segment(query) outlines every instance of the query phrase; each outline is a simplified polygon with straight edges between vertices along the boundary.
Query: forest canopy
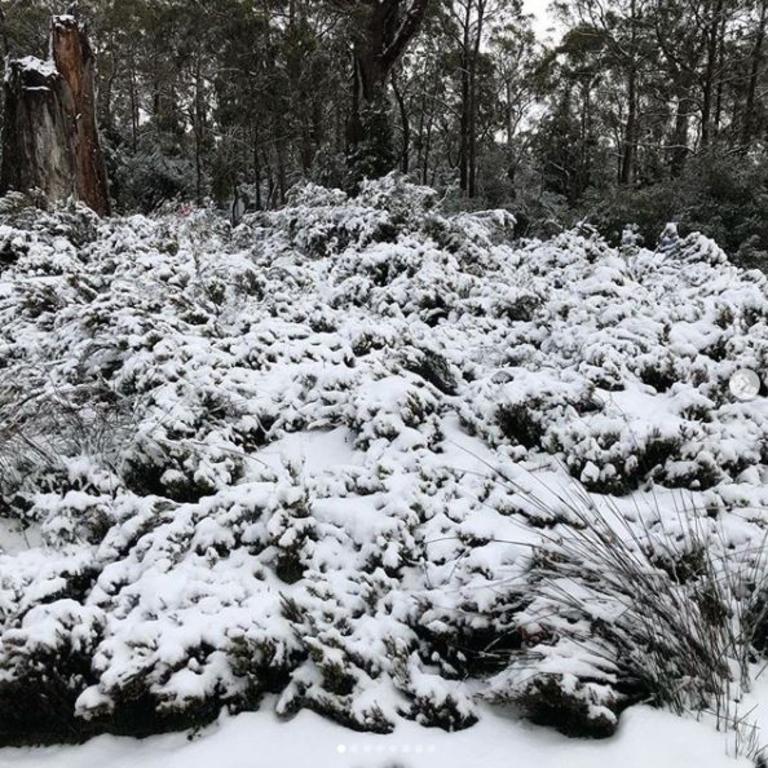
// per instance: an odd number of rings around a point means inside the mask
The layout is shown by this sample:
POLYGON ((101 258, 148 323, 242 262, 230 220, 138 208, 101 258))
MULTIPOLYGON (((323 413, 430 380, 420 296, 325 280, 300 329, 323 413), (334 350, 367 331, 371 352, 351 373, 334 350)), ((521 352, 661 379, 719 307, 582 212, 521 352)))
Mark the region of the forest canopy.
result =
POLYGON ((669 220, 714 237, 741 263, 761 264, 768 249, 768 181, 765 47, 768 0, 562 0, 551 5, 556 32, 542 41, 519 0, 228 0, 83 0, 74 8, 49 0, 3 0, 0 4, 0 37, 4 58, 46 54, 50 15, 71 9, 87 26, 97 61, 97 114, 116 211, 150 211, 171 201, 229 203, 237 189, 255 210, 280 207, 294 184, 308 180, 349 190, 362 178, 398 170, 445 193, 447 204, 460 208, 508 207, 517 215, 519 235, 547 235, 578 222, 590 223, 615 243, 629 234, 652 244, 669 220))

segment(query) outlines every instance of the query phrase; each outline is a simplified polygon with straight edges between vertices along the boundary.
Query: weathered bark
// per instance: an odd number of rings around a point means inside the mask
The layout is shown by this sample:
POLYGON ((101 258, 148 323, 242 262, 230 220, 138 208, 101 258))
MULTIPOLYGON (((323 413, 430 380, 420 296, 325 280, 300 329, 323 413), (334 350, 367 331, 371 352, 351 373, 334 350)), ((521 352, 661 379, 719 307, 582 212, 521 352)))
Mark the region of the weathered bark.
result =
POLYGON ((61 77, 49 63, 29 57, 24 59, 9 61, 5 84, 5 117, 3 127, 3 143, 2 166, 0 170, 0 191, 4 193, 10 190, 24 191, 41 190, 50 201, 63 200, 75 194, 75 168, 69 140, 70 130, 62 106, 61 77))
POLYGON ((45 62, 30 58, 10 62, 5 88, 5 118, 3 136, 3 164, 0 173, 0 191, 40 189, 51 203, 74 196, 102 215, 109 215, 110 209, 105 166, 96 130, 94 88, 94 58, 85 33, 73 17, 55 17, 51 27, 51 61, 45 62))
POLYGON ((73 17, 56 17, 53 22, 51 32, 51 53, 53 61, 67 87, 64 91, 63 108, 72 132, 71 143, 76 171, 76 189, 78 198, 101 215, 109 215, 110 207, 105 166, 97 130, 95 116, 95 59, 85 31, 73 17))

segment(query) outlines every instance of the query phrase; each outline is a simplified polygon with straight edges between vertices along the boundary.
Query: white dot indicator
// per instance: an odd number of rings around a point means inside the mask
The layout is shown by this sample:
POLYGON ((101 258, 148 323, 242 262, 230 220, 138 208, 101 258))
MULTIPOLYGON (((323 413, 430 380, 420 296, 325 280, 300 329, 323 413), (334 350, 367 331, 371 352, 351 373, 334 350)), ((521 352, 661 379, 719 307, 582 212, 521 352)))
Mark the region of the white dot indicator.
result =
POLYGON ((337 747, 337 753, 342 754, 346 753, 347 749, 346 745, 340 743, 337 747))
POLYGON ((738 369, 731 377, 729 383, 729 388, 733 396, 737 399, 744 402, 752 400, 759 394, 761 386, 760 378, 753 370, 747 369, 738 369))

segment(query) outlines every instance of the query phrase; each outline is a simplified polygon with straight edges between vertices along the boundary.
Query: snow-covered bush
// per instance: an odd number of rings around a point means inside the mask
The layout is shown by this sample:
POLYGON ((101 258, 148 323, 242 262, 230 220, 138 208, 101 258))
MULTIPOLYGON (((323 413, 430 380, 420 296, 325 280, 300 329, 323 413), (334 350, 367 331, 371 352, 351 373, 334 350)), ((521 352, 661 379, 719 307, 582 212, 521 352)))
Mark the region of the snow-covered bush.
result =
MULTIPOLYGON (((637 524, 637 497, 653 486, 665 522, 678 519, 680 489, 717 521, 735 548, 755 547, 764 535, 768 447, 764 402, 740 403, 730 395, 728 380, 739 367, 763 371, 768 360, 768 285, 764 276, 732 267, 711 240, 670 232, 661 249, 611 248, 590 231, 566 232, 547 242, 513 240, 513 219, 504 212, 445 214, 432 192, 394 177, 364 185, 358 198, 313 186, 296 191, 286 209, 249 215, 235 230, 209 210, 99 220, 76 206, 42 213, 15 196, 0 201, 0 687, 11 697, 26 692, 0 740, 78 738, 104 730, 139 734, 206 721, 222 710, 255 707, 269 693, 283 716, 308 707, 355 728, 388 731, 403 717, 446 729, 469 727, 480 714, 482 698, 513 700, 534 719, 549 720, 554 702, 571 711, 566 731, 605 735, 635 691, 653 689, 654 680, 640 679, 617 639, 622 626, 597 630, 571 606, 554 602, 542 586, 559 562, 575 580, 573 562, 554 556, 580 519, 564 490, 576 479, 591 491, 617 494, 617 532, 637 524), (42 696, 59 723, 49 733, 34 724, 42 696), (558 640, 536 609, 548 604, 561 614, 558 640), (567 657, 574 661, 571 678, 542 675, 567 657), (534 648, 537 674, 526 688, 519 675, 534 648), (570 627, 587 628, 596 646, 587 654, 570 627)), ((578 583, 597 602, 612 599, 610 583, 578 583)), ((659 580, 671 570, 660 549, 647 564, 659 580)), ((690 588, 667 579, 668 595, 690 588)), ((669 667, 672 679, 691 669, 669 667)))
POLYGON ((725 727, 731 699, 750 687, 754 652, 767 615, 764 596, 768 581, 765 553, 750 546, 735 546, 718 522, 695 508, 680 507, 678 519, 666 519, 658 507, 637 508, 637 518, 631 523, 615 504, 606 504, 581 492, 568 497, 577 524, 549 537, 531 555, 529 575, 519 596, 527 605, 517 615, 523 629, 521 648, 512 655, 514 662, 493 680, 486 695, 494 701, 513 702, 535 721, 554 726, 568 734, 610 735, 616 729, 618 712, 637 700, 673 709, 677 713, 706 710, 717 713, 725 727))

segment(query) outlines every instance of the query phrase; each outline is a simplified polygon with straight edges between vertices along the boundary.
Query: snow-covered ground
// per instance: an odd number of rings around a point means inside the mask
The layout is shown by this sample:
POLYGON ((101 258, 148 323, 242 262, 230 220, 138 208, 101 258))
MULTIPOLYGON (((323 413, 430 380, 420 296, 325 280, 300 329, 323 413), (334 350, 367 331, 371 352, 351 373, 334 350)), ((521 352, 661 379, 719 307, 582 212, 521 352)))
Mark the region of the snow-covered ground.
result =
POLYGON ((573 740, 546 729, 506 718, 494 712, 484 713, 476 727, 451 734, 404 722, 390 735, 353 733, 310 712, 301 713, 288 723, 281 722, 269 711, 227 717, 190 738, 185 734, 169 734, 140 740, 102 735, 81 746, 0 750, 1 768, 134 768, 210 768, 213 764, 235 768, 292 768, 309 765, 318 768, 506 768, 511 764, 534 765, 540 768, 602 768, 613 765, 625 768, 735 768, 751 765, 745 758, 738 760, 727 754, 723 737, 705 724, 645 707, 634 707, 625 714, 617 735, 606 741, 573 740))
POLYGON ((764 374, 768 360, 768 284, 764 275, 735 268, 712 241, 667 230, 657 249, 641 248, 630 236, 616 249, 585 228, 545 242, 515 242, 513 217, 501 211, 442 215, 432 192, 390 179, 368 186, 357 200, 312 186, 297 192, 288 209, 250 216, 234 231, 212 212, 99 221, 80 208, 44 214, 6 197, 0 211, 0 743, 82 739, 105 732, 136 735, 211 723, 220 712, 231 713, 187 745, 184 735, 156 736, 139 743, 102 735, 86 746, 0 752, 0 764, 162 761, 192 766, 224 748, 235 765, 261 757, 271 765, 374 765, 500 765, 519 758, 567 765, 721 765, 728 739, 710 723, 689 721, 641 702, 683 711, 745 703, 768 633, 764 548, 768 470, 768 401, 736 399, 728 384, 741 368, 764 374), (568 740, 521 717, 573 734, 612 737, 602 742, 568 740))

